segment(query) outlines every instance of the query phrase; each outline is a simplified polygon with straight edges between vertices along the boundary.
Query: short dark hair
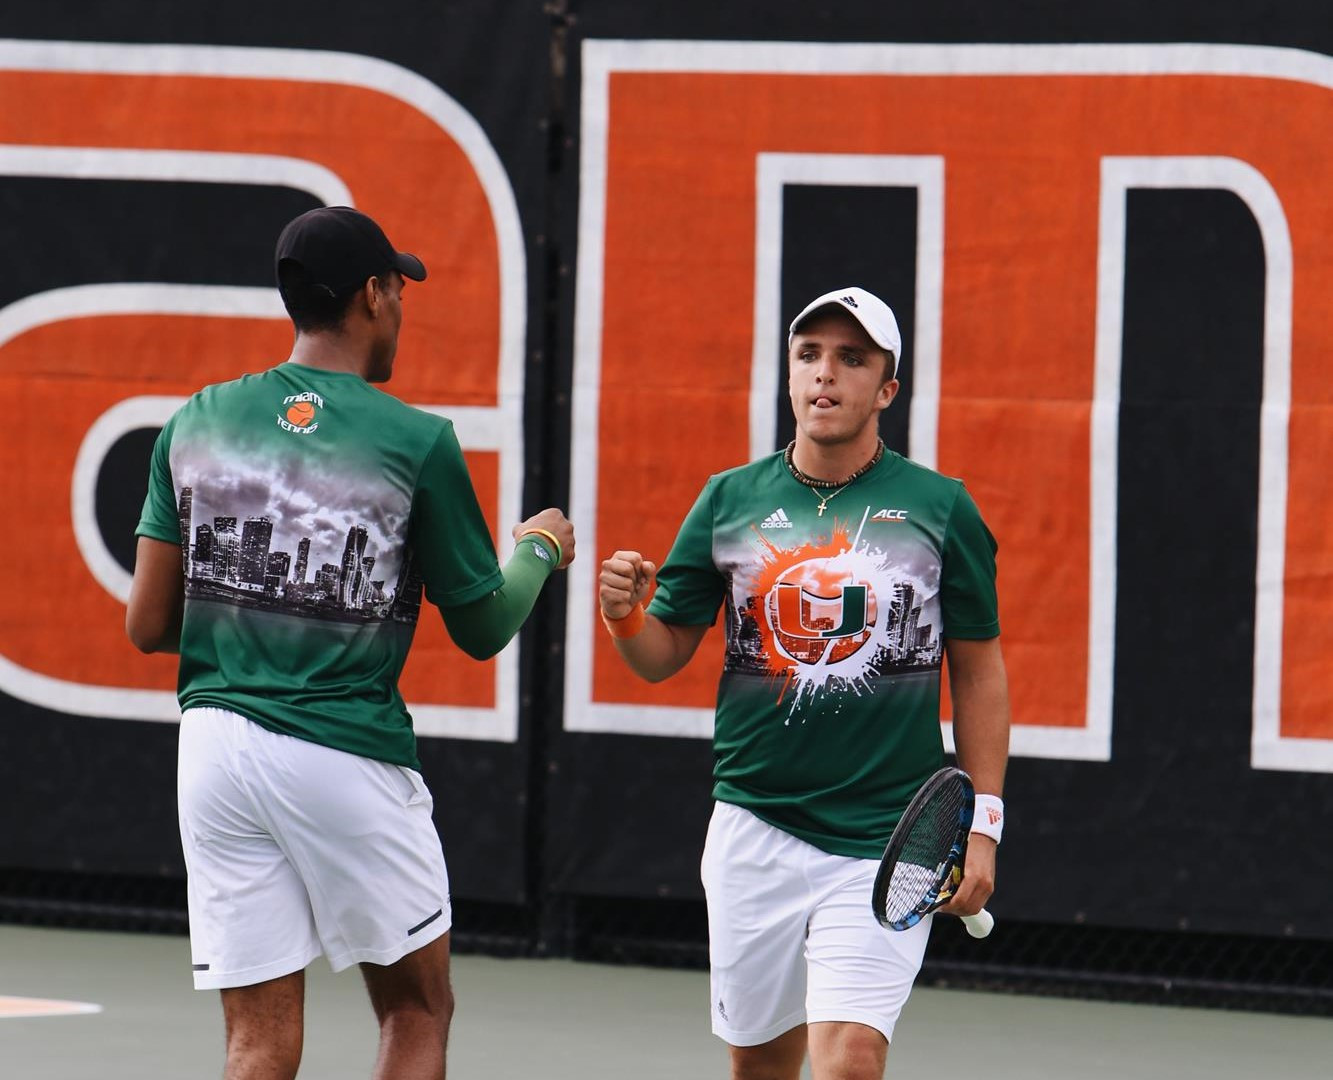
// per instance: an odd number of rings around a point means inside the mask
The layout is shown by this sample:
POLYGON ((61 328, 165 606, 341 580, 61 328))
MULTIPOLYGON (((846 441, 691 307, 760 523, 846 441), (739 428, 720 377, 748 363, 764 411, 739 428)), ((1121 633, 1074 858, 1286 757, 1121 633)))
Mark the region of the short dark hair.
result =
POLYGON ((325 285, 313 281, 304 267, 293 259, 282 259, 278 266, 279 291, 285 307, 297 330, 306 333, 337 331, 342 328, 351 302, 361 286, 339 293, 325 285))

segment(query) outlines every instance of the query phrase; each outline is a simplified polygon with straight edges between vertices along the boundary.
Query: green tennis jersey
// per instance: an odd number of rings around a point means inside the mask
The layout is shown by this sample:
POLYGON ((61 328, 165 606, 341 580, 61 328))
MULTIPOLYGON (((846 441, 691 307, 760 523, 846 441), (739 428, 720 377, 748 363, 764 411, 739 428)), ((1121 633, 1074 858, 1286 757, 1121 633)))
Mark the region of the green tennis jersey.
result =
POLYGON ((650 612, 667 622, 694 625, 712 623, 720 606, 725 614, 726 654, 716 705, 714 798, 746 808, 774 826, 833 854, 877 859, 913 793, 944 762, 938 711, 944 638, 985 639, 999 634, 995 585, 995 542, 963 485, 888 451, 874 468, 831 497, 820 515, 821 494, 793 478, 780 453, 711 477, 685 521, 660 573, 650 612))
POLYGON ((178 690, 181 708, 212 706, 233 710, 268 729, 385 762, 418 767, 412 723, 397 686, 425 595, 440 607, 470 603, 499 588, 504 580, 451 422, 408 406, 350 373, 332 372, 288 362, 257 375, 206 388, 189 399, 163 428, 152 455, 149 490, 136 535, 181 545, 185 596, 178 690))

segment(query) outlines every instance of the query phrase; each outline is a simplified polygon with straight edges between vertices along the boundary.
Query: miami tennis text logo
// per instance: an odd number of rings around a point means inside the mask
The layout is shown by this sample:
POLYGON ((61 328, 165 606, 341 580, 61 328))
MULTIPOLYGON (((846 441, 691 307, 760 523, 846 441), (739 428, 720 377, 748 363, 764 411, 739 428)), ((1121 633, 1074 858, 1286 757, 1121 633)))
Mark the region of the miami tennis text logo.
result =
POLYGON ((317 419, 319 409, 324 409, 324 401, 320 395, 312 392, 304 392, 299 394, 285 397, 282 404, 285 411, 277 416, 278 425, 284 430, 300 435, 313 434, 319 427, 317 419))

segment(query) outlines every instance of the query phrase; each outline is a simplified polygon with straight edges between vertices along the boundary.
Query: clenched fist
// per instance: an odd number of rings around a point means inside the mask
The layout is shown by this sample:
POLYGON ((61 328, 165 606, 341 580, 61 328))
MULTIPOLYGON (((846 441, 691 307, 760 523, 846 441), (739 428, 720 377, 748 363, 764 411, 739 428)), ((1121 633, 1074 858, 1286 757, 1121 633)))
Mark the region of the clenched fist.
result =
POLYGON ((543 530, 555 536, 561 548, 561 559, 555 569, 564 569, 574 560, 575 542, 573 526, 560 509, 552 507, 546 509, 514 526, 512 534, 515 541, 526 531, 535 530, 543 530))
POLYGON ((652 562, 644 559, 639 552, 622 550, 603 561, 599 579, 599 599, 602 613, 608 618, 614 620, 622 619, 652 591, 658 567, 652 562))

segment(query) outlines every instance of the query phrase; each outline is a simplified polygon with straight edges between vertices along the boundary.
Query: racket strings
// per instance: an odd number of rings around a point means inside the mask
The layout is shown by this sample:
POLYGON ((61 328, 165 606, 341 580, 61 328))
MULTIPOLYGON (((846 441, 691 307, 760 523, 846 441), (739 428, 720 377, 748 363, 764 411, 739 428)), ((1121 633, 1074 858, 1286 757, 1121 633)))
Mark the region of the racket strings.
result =
POLYGON ((898 921, 913 913, 928 910, 940 896, 940 890, 946 886, 958 848, 959 826, 968 792, 959 784, 950 784, 940 788, 923 808, 911 826, 893 870, 885 900, 885 914, 890 921, 898 921))

